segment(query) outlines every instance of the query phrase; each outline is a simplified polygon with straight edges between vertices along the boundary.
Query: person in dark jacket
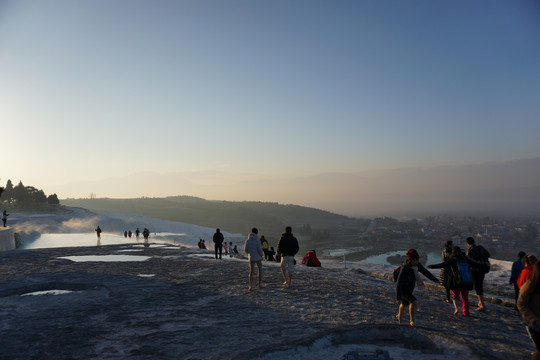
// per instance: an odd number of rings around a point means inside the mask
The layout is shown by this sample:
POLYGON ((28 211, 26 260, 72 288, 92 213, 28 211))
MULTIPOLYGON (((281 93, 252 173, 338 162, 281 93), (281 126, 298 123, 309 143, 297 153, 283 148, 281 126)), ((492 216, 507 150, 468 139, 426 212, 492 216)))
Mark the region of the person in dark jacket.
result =
POLYGON ((518 254, 518 258, 515 262, 514 260, 511 271, 511 275, 508 283, 514 286, 515 296, 515 304, 514 309, 518 311, 517 304, 517 300, 519 296, 519 288, 517 284, 517 281, 524 267, 523 259, 526 254, 525 252, 521 251, 518 254))
POLYGON ((455 311, 453 315, 457 315, 459 312, 456 301, 461 298, 463 316, 470 316, 469 307, 469 296, 468 298, 469 291, 473 289, 472 274, 471 276, 470 267, 481 265, 472 259, 466 256, 459 247, 455 246, 449 259, 439 264, 429 265, 426 268, 441 268, 446 270, 447 274, 447 282, 448 286, 451 290, 453 303, 455 311), (458 275, 460 270, 464 269, 466 267, 467 274, 458 275), (458 268, 458 263, 467 263, 468 266, 458 268))
POLYGON ((417 283, 422 287, 423 283, 417 273, 421 273, 428 278, 436 283, 439 283, 438 279, 425 268, 419 261, 419 253, 414 249, 410 249, 407 253, 407 260, 402 265, 396 283, 396 299, 399 304, 400 302, 398 313, 396 317, 399 323, 402 324, 402 318, 406 308, 409 308, 410 322, 410 326, 415 326, 415 314, 417 307, 417 300, 413 294, 414 289, 417 283))
POLYGON ((216 232, 213 236, 213 241, 215 245, 215 258, 218 259, 218 251, 219 253, 219 259, 222 259, 222 254, 224 237, 219 228, 218 229, 217 227, 216 232))
POLYGON ((473 280, 473 286, 478 298, 478 307, 474 310, 479 311, 485 311, 485 307, 483 286, 485 274, 487 273, 486 268, 490 267, 489 266, 489 261, 490 255, 488 251, 480 245, 476 245, 474 238, 468 237, 466 241, 469 248, 466 255, 481 264, 471 268, 471 273, 473 280))
POLYGON ((284 281, 283 285, 290 287, 292 282, 292 274, 294 271, 294 256, 299 252, 299 247, 297 239, 293 236, 291 227, 287 226, 278 243, 277 248, 278 253, 281 254, 281 266, 280 266, 284 281))
MULTIPOLYGON (((449 303, 451 298, 450 289, 448 285, 448 271, 443 267, 440 272, 439 278, 441 283, 445 289, 446 298, 445 302, 449 303)), ((449 260, 452 254, 453 248, 453 242, 452 240, 448 240, 445 244, 442 253, 441 258, 443 263, 449 260)))
POLYGON ((2 217, 3 227, 8 227, 6 226, 7 218, 10 214, 9 215, 5 209, 2 214, 2 217))

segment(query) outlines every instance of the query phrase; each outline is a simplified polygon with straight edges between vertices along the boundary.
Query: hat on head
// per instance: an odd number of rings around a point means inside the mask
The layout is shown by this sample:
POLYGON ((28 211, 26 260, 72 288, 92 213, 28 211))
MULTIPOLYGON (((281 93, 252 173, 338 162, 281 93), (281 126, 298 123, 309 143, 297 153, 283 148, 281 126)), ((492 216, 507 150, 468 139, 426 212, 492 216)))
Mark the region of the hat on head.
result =
POLYGON ((407 256, 408 260, 410 260, 419 259, 419 255, 417 251, 414 249, 410 249, 409 251, 408 249, 407 256))

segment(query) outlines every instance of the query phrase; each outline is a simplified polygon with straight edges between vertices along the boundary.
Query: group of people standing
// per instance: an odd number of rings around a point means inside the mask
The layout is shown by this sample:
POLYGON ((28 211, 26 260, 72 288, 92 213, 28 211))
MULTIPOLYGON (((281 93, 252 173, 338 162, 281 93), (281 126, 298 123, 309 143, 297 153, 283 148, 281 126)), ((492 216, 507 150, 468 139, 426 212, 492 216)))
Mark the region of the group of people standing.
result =
MULTIPOLYGON (((149 238, 150 232, 147 228, 144 228, 142 232, 143 237, 145 241, 145 243, 147 243, 149 238)), ((95 230, 97 236, 98 242, 101 238, 101 233, 104 231, 100 228, 99 224, 95 230)), ((134 233, 137 240, 138 240, 141 233, 141 231, 137 227, 134 233)), ((131 238, 133 233, 129 230, 124 232, 124 237, 128 237, 131 238)))
MULTIPOLYGON (((446 294, 446 302, 452 301, 454 306, 454 315, 459 315, 458 302, 461 302, 461 312, 463 316, 470 316, 469 303, 469 291, 474 289, 478 298, 478 305, 474 310, 479 311, 486 311, 483 285, 485 276, 490 270, 489 253, 484 247, 475 244, 474 238, 469 237, 465 240, 468 247, 466 254, 459 246, 454 246, 452 241, 446 241, 442 256, 442 263, 425 266, 420 263, 418 252, 414 249, 410 249, 407 253, 407 260, 395 271, 399 271, 396 281, 396 300, 400 304, 396 317, 399 323, 402 323, 403 316, 407 308, 409 309, 410 325, 415 327, 415 314, 417 307, 417 298, 412 294, 416 285, 422 286, 424 281, 418 276, 419 272, 429 279, 444 286, 446 294), (438 279, 430 273, 428 269, 436 269, 441 268, 440 278, 438 279)), ((540 360, 540 264, 534 255, 527 255, 523 252, 519 252, 517 260, 513 263, 510 280, 510 284, 514 284, 516 302, 514 307, 519 311, 526 322, 529 335, 537 349, 532 358, 534 360, 540 360)))
POLYGON ((423 281, 417 274, 422 274, 432 281, 445 287, 446 303, 452 301, 454 306, 454 315, 459 315, 458 302, 461 302, 461 311, 463 316, 470 316, 469 303, 469 291, 474 289, 478 298, 478 305, 475 311, 486 311, 483 286, 485 275, 490 269, 489 259, 491 255, 484 247, 475 244, 475 239, 469 236, 466 240, 468 248, 466 254, 459 246, 454 246, 452 241, 446 241, 442 256, 442 262, 424 267, 419 261, 419 256, 416 250, 412 249, 407 252, 407 260, 402 264, 396 283, 396 299, 400 304, 396 317, 401 324, 405 309, 409 307, 410 325, 415 327, 415 313, 417 306, 417 299, 412 295, 416 284, 422 287, 423 281), (438 279, 426 269, 436 269, 441 268, 440 278, 438 279))
MULTIPOLYGON (((262 260, 275 261, 279 261, 281 271, 284 281, 283 285, 290 287, 292 283, 292 275, 294 271, 295 262, 294 257, 299 252, 299 247, 297 239, 292 235, 292 227, 287 226, 278 243, 277 248, 277 255, 274 259, 276 252, 273 247, 268 247, 268 242, 262 235, 259 239, 258 233, 258 229, 254 227, 245 242, 244 247, 244 252, 248 255, 249 265, 249 290, 253 290, 253 280, 257 274, 257 285, 260 289, 262 285, 262 260)), ((213 237, 216 259, 222 259, 223 248, 228 249, 229 254, 238 253, 236 246, 232 247, 232 241, 228 246, 221 231, 218 227, 213 237)), ((201 240, 198 247, 201 248, 201 240)))

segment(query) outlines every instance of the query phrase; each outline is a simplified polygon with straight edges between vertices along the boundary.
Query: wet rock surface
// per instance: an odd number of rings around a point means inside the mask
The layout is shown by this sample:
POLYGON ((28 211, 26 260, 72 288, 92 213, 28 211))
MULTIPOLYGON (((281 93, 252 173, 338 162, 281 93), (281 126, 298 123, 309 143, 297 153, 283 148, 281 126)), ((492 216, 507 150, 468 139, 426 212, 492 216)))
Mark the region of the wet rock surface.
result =
MULTIPOLYGON (((243 260, 232 259, 216 260, 199 250, 152 246, 145 248, 129 245, 112 246, 23 250, 0 253, 0 337, 2 341, 1 359, 122 359, 244 359, 271 358, 272 353, 313 346, 322 339, 331 347, 341 344, 368 344, 380 346, 395 346, 416 351, 429 357, 431 353, 442 358, 463 354, 469 359, 528 359, 533 348, 518 313, 511 307, 489 304, 489 311, 484 313, 473 312, 469 318, 453 315, 453 306, 443 301, 443 293, 439 288, 414 292, 419 300, 416 328, 397 324, 394 283, 382 277, 351 270, 297 267, 292 288, 283 287, 279 267, 273 263, 264 263, 263 288, 248 292, 248 264, 243 260), (147 261, 119 262, 74 262, 59 257, 90 255, 120 255, 150 255, 147 261), (25 295, 49 290, 64 290, 59 294, 25 295)), ((476 299, 471 296, 471 308, 475 307, 476 299)), ((335 353, 335 359, 341 359, 344 353, 335 353)), ((317 354, 305 358, 317 359, 317 354)))

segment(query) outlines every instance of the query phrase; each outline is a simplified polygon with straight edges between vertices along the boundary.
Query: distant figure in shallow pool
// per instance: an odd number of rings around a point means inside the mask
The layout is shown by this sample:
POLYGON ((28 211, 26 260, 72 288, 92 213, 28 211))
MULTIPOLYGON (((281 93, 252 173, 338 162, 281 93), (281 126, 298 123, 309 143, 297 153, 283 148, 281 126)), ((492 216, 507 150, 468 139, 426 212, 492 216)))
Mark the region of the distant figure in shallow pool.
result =
POLYGON ((96 231, 98 240, 102 237, 101 236, 102 231, 100 227, 98 225, 97 228, 94 230, 96 231))
POLYGON ((149 247, 148 239, 149 237, 150 232, 149 231, 147 228, 144 228, 142 232, 144 240, 144 245, 145 247, 149 247))

